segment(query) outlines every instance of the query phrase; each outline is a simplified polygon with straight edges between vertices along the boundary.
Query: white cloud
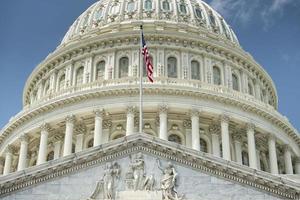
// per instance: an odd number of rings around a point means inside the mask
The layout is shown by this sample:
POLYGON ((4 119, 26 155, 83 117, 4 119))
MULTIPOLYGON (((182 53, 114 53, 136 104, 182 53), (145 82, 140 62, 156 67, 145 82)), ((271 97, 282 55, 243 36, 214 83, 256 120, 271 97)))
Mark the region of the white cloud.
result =
POLYGON ((259 4, 259 0, 254 0, 249 4, 250 3, 246 1, 248 0, 212 0, 210 3, 211 6, 219 12, 226 18, 228 19, 232 19, 235 21, 245 23, 249 22, 259 4))
POLYGON ((299 0, 271 0, 267 1, 253 0, 210 0, 209 3, 212 7, 220 13, 226 18, 236 23, 241 23, 239 24, 247 25, 256 15, 260 21, 261 20, 263 24, 265 29, 267 29, 274 24, 274 17, 282 16, 284 12, 286 7, 291 4, 295 4, 299 3, 299 0))

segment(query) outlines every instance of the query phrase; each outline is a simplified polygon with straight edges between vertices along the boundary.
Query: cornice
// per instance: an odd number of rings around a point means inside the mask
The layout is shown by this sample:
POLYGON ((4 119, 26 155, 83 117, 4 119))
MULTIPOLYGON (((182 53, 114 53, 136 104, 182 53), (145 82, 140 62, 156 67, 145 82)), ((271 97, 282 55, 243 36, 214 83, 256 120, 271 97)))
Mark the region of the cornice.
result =
MULTIPOLYGON (((213 55, 217 55, 240 65, 246 70, 251 73, 256 73, 256 72, 266 79, 275 98, 278 101, 278 98, 276 88, 271 78, 267 73, 253 58, 249 53, 247 53, 242 49, 234 45, 229 45, 219 40, 213 40, 208 37, 204 37, 198 34, 196 36, 192 35, 187 39, 185 34, 181 33, 174 35, 174 32, 170 32, 166 29, 164 32, 154 33, 151 32, 146 36, 150 38, 150 47, 155 40, 159 45, 161 41, 167 41, 167 38, 172 38, 172 41, 179 40, 179 44, 175 47, 191 48, 194 49, 199 48, 213 55), (255 67, 255 70, 250 66, 255 67)), ((107 50, 113 48, 110 43, 119 40, 124 43, 124 47, 128 47, 128 38, 132 43, 132 45, 138 46, 139 44, 136 38, 139 38, 139 31, 121 31, 114 33, 113 37, 111 33, 103 34, 90 38, 82 39, 82 41, 63 47, 59 48, 47 56, 47 58, 38 65, 31 74, 27 81, 23 91, 23 101, 25 106, 26 99, 29 89, 34 81, 34 78, 43 77, 43 74, 53 69, 57 66, 77 57, 87 54, 93 54, 100 49, 104 49, 107 50)), ((277 109, 278 102, 276 102, 276 107, 277 109)), ((119 47, 123 45, 118 45, 119 47)))
POLYGON ((85 169, 128 156, 134 153, 141 152, 151 156, 163 158, 185 167, 239 184, 246 185, 250 187, 272 195, 286 199, 299 199, 300 195, 299 187, 299 183, 293 182, 287 179, 256 170, 228 161, 200 152, 189 149, 181 145, 176 144, 143 134, 135 134, 130 136, 117 139, 109 143, 85 150, 44 164, 26 169, 22 171, 3 176, 0 181, 0 198, 10 194, 47 181, 78 172, 85 169))
MULTIPOLYGON (((229 96, 225 93, 222 92, 224 88, 220 88, 220 92, 216 91, 208 91, 204 89, 183 88, 176 86, 172 87, 172 85, 163 87, 159 84, 152 84, 150 85, 144 85, 144 89, 143 93, 147 95, 162 95, 183 96, 187 96, 215 101, 228 105, 233 105, 240 108, 245 111, 254 113, 275 124, 280 128, 290 137, 300 145, 300 138, 295 128, 278 113, 273 109, 269 110, 254 102, 250 101, 249 102, 235 97, 236 96, 229 96)), ((93 89, 81 90, 77 93, 75 92, 66 96, 59 96, 50 100, 43 104, 39 104, 36 106, 22 111, 10 122, 1 130, 0 141, 0 145, 4 142, 5 138, 9 136, 19 125, 40 114, 48 112, 66 105, 71 104, 89 99, 103 97, 112 97, 128 95, 139 95, 139 90, 138 85, 129 87, 127 85, 117 86, 97 88, 93 89)))

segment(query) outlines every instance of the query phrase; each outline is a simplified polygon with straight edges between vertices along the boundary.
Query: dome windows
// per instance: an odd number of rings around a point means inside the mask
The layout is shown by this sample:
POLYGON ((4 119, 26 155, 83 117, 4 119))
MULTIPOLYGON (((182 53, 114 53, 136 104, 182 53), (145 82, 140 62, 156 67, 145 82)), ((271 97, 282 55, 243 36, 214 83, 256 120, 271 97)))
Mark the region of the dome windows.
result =
POLYGON ((152 9, 153 5, 151 4, 153 4, 152 1, 153 0, 145 0, 144 3, 144 7, 145 11, 152 11, 152 9))
POLYGON ((203 14, 201 8, 197 7, 194 9, 196 17, 199 19, 203 19, 203 14))
POLYGON ((97 63, 96 68, 96 80, 103 80, 105 75, 105 61, 101 61, 97 63))
POLYGON ((116 2, 111 6, 110 13, 112 15, 118 15, 118 14, 120 11, 120 3, 116 2))
POLYGON ((162 3, 162 10, 166 11, 170 11, 171 9, 170 4, 168 0, 163 0, 162 3))
POLYGON ((239 83, 237 75, 233 74, 232 75, 232 84, 233 90, 238 91, 239 91, 239 83))
POLYGON ((121 59, 120 57, 119 64, 119 78, 123 78, 128 77, 129 65, 129 61, 128 57, 122 57, 121 59))
POLYGON ((176 78, 178 77, 177 72, 177 59, 174 57, 169 57, 167 60, 168 73, 168 77, 172 78, 176 78))
POLYGON ((221 85, 221 72, 219 67, 215 66, 213 68, 213 84, 217 85, 221 85))
POLYGON ((84 69, 84 68, 82 65, 81 67, 77 69, 76 74, 76 84, 75 82, 76 86, 77 86, 83 83, 84 69))
POLYGON ((127 12, 131 13, 135 11, 135 2, 133 1, 129 1, 127 4, 127 12))
POLYGON ((193 60, 191 63, 191 78, 195 80, 200 80, 200 65, 198 61, 193 60))
POLYGON ((186 15, 187 13, 187 8, 185 3, 183 2, 182 1, 179 5, 179 9, 180 13, 186 15))
POLYGON ((98 22, 102 19, 103 15, 103 8, 101 7, 97 9, 94 15, 94 21, 98 22))

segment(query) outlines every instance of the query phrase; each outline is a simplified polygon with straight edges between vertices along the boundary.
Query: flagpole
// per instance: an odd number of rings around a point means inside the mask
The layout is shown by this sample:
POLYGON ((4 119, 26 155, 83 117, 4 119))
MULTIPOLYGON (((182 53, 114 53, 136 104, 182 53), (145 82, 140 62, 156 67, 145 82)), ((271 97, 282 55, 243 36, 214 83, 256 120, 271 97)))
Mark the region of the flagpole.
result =
POLYGON ((143 90, 142 92, 143 86, 143 82, 142 84, 143 78, 143 65, 142 50, 143 46, 142 41, 142 37, 143 27, 141 24, 140 29, 140 57, 139 55, 140 61, 140 67, 139 71, 140 76, 139 79, 140 77, 139 83, 140 81, 139 87, 140 95, 139 115, 139 133, 142 133, 143 121, 143 90))

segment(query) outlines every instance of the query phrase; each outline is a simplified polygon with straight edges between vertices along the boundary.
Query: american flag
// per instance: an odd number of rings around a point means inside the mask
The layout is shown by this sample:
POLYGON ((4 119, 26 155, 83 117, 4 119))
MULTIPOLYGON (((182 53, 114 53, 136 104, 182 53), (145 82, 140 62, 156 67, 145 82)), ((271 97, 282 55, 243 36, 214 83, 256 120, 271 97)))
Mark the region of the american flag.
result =
POLYGON ((142 54, 144 58, 145 66, 146 64, 147 74, 148 80, 153 83, 154 79, 153 81, 153 65, 152 65, 148 50, 144 37, 143 30, 142 33, 142 54))

